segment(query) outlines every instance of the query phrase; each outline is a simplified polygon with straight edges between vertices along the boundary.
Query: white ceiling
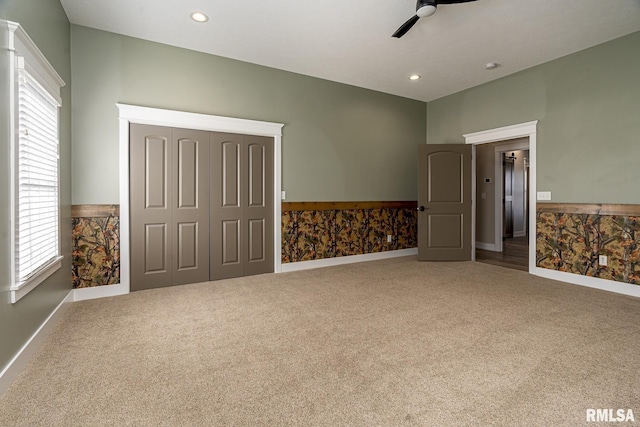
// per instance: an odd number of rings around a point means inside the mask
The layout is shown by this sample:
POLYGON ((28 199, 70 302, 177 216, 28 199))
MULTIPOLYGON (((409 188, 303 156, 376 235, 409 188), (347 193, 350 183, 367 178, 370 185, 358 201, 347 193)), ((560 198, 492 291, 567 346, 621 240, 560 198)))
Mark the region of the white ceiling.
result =
POLYGON ((424 101, 430 101, 607 41, 640 30, 640 0, 479 0, 475 2, 440 6, 434 16, 422 19, 400 40, 390 35, 415 12, 415 0, 163 0, 60 0, 72 23, 344 83, 424 101), (195 10, 205 12, 211 20, 199 25, 188 17, 195 10), (493 71, 484 70, 486 62, 496 62, 502 65, 493 71), (423 78, 416 81, 407 80, 414 72, 423 78))

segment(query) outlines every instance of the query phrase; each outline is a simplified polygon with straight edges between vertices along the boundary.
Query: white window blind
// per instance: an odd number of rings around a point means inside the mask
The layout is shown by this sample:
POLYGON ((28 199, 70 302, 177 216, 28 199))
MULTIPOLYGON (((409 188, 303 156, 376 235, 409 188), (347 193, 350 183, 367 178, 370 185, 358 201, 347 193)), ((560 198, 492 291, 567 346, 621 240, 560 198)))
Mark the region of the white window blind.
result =
POLYGON ((59 256, 59 200, 58 102, 38 82, 28 71, 23 68, 18 70, 18 120, 17 175, 16 267, 16 281, 25 281, 59 256))

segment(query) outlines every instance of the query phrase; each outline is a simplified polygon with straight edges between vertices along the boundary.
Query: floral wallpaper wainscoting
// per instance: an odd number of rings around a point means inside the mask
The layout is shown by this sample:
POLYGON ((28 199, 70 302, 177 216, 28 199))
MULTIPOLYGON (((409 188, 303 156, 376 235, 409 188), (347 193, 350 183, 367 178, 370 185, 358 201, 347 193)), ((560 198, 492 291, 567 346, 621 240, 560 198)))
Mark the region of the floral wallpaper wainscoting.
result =
POLYGON ((536 255, 538 267, 594 277, 632 284, 640 286, 640 205, 558 205, 544 204, 537 209, 537 236, 536 255), (607 256, 607 265, 600 265, 599 255, 607 256))
POLYGON ((119 210, 117 205, 77 205, 72 207, 73 242, 72 251, 72 279, 74 288, 83 288, 116 284, 120 282, 119 210))
POLYGON ((417 247, 417 221, 415 208, 416 202, 305 202, 303 203, 283 203, 282 224, 282 262, 286 263, 373 253, 417 247), (390 234, 392 242, 387 242, 390 234))

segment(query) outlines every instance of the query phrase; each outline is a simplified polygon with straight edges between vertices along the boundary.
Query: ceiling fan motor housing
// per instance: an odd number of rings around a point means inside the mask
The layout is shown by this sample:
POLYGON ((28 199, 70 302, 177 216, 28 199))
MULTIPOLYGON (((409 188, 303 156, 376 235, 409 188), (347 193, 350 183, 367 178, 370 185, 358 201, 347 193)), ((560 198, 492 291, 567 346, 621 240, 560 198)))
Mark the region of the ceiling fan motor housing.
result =
POLYGON ((437 1, 429 0, 418 0, 416 7, 416 15, 419 17, 427 17, 432 15, 435 13, 437 6, 437 1))
POLYGON ((416 23, 420 18, 432 16, 436 11, 438 4, 451 4, 472 2, 478 0, 417 0, 416 7, 416 14, 404 23, 391 37, 400 38, 408 32, 416 23))

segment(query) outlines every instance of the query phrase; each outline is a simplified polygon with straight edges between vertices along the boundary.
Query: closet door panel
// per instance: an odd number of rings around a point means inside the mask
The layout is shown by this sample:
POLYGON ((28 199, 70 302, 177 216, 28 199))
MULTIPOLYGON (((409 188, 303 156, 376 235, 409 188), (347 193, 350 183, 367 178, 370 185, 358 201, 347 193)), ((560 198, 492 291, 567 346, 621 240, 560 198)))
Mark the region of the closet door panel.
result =
POLYGON ((273 272, 274 257, 273 246, 273 138, 244 135, 244 175, 246 179, 246 185, 242 187, 246 195, 243 200, 247 200, 243 207, 243 228, 245 232, 244 249, 244 275, 249 275, 273 272))
POLYGON ((171 285, 171 217, 170 194, 171 175, 170 164, 173 156, 170 149, 171 141, 171 128, 141 125, 130 125, 130 178, 131 242, 131 291, 171 285))
POLYGON ((242 175, 242 155, 243 139, 242 135, 210 132, 210 168, 211 208, 210 217, 211 221, 210 240, 210 280, 243 276, 243 247, 244 233, 242 219, 243 212, 242 205, 245 201, 245 193, 242 189, 243 182, 242 175))
POLYGON ((138 125, 131 125, 131 175, 132 290, 200 282, 272 272, 274 260, 273 241, 273 138, 138 125))
POLYGON ((209 281, 209 211, 210 207, 209 188, 209 132, 180 129, 173 129, 172 136, 173 163, 171 195, 172 207, 172 273, 174 285, 209 281))

